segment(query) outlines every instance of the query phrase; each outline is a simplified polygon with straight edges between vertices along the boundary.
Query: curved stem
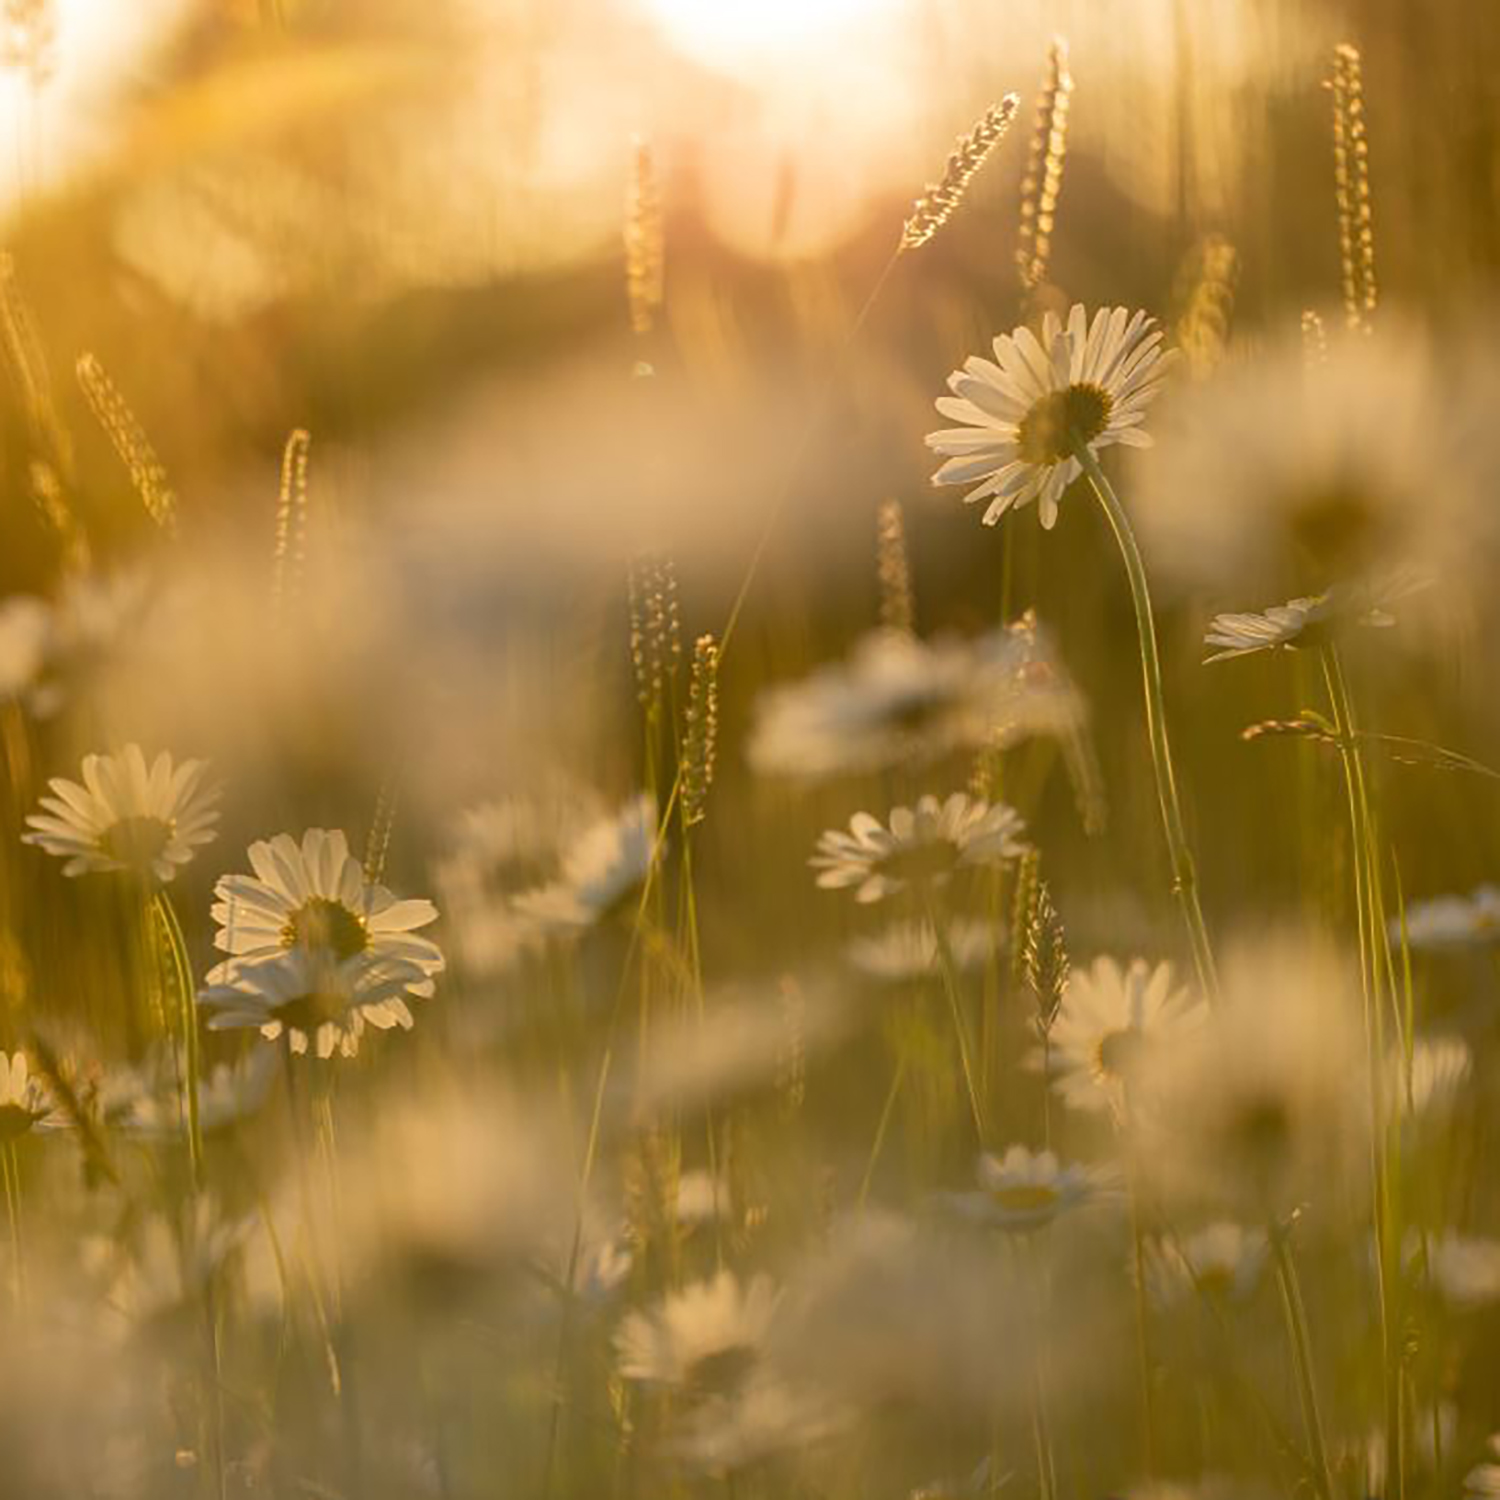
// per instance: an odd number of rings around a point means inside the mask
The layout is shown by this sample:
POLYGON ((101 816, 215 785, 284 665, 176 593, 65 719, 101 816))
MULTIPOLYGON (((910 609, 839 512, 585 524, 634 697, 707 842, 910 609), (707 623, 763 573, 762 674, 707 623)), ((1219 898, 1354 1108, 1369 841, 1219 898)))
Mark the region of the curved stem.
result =
POLYGON ((862 1212, 866 1203, 874 1174, 903 1084, 907 1065, 907 1054, 904 1048, 898 1054, 897 1065, 879 1117, 875 1134, 856 1200, 856 1213, 862 1212))
POLYGON ((1114 534, 1127 572, 1136 619, 1142 666, 1147 726, 1162 820, 1170 859, 1173 884, 1188 930, 1199 985, 1210 1002, 1218 999, 1217 973, 1199 899, 1195 865, 1184 828, 1167 733, 1161 672, 1152 607, 1143 560, 1128 518, 1116 494, 1088 446, 1074 438, 1074 454, 1089 479, 1114 534))
POLYGON ((943 985, 953 1025, 969 1107, 979 1147, 983 1150, 986 1140, 984 1113, 980 1103, 969 1037, 969 1026, 965 1013, 955 964, 943 915, 936 900, 929 893, 927 904, 928 919, 932 927, 943 985))
POLYGON ((184 1070, 186 1077, 188 1144, 194 1190, 201 1191, 203 1153, 200 1114, 199 1083, 200 1062, 197 1012, 184 934, 170 898, 164 890, 157 890, 153 897, 153 904, 171 950, 175 985, 178 993, 180 1022, 184 1046, 184 1070))
POLYGON ((1400 1355, 1394 1340, 1399 1227, 1394 1210, 1399 1192, 1399 1153, 1386 1149, 1386 1083, 1385 994, 1381 978, 1387 963, 1387 926, 1374 853, 1373 818, 1352 703, 1336 647, 1329 645, 1322 650, 1323 667, 1342 763, 1348 799, 1367 1042, 1372 1169, 1376 1186, 1374 1229, 1385 1407, 1387 1492, 1395 1497, 1405 1493, 1400 1355))

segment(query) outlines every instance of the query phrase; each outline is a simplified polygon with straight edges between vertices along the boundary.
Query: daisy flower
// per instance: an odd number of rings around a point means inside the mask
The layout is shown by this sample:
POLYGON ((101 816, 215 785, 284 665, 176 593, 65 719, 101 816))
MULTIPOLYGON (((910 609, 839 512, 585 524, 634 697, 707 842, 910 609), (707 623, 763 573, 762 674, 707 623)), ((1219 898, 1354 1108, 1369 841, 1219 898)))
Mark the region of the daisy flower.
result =
POLYGON ((1215 615, 1205 639, 1205 646, 1219 648, 1204 660, 1208 663, 1274 649, 1313 649, 1330 643, 1351 626, 1391 627, 1396 618, 1383 609, 1363 607, 1345 590, 1333 590, 1319 596, 1298 598, 1260 613, 1236 613, 1215 615))
MULTIPOLYGON (((901 983, 937 976, 942 972, 942 957, 935 927, 929 920, 895 922, 879 934, 855 939, 848 947, 849 963, 868 977, 888 983, 901 983)), ((1005 940, 1003 929, 991 923, 972 919, 957 919, 946 927, 947 950, 957 971, 964 972, 980 968, 1005 940)))
POLYGON ((915 809, 902 806, 890 811, 888 826, 864 811, 853 816, 848 831, 834 830, 823 833, 809 865, 818 870, 817 885, 824 889, 856 888, 855 899, 862 904, 872 903, 916 884, 944 882, 960 867, 996 865, 1025 853, 1024 820, 1013 808, 954 793, 942 802, 930 794, 922 796, 915 809))
MULTIPOLYGON (((522 1277, 529 1283, 543 1265, 551 1277, 572 1243, 577 1203, 557 1189, 569 1161, 562 1118, 542 1099, 445 1073, 397 1098, 387 1096, 350 1137, 339 1162, 344 1190, 331 1231, 337 1234, 351 1283, 387 1313, 395 1297, 408 1297, 418 1304, 444 1305, 494 1286, 497 1278, 522 1277)), ((583 1269, 582 1250, 595 1235, 585 1222, 577 1270, 583 1269)), ((607 1277, 620 1269, 617 1261, 594 1269, 607 1277)))
POLYGON ((1013 1232, 1028 1232, 1047 1227, 1063 1213, 1098 1199, 1106 1185, 1103 1176, 1080 1164, 1063 1165, 1052 1151, 1033 1152, 1019 1144, 1010 1146, 1001 1159, 987 1153, 980 1157, 977 1169, 979 1192, 952 1196, 951 1202, 966 1216, 986 1226, 1013 1232))
POLYGON ((1370 337, 1336 344, 1325 363, 1309 365, 1299 340, 1290 338, 1254 361, 1226 365, 1210 380, 1183 390, 1167 412, 1151 462, 1144 464, 1132 514, 1157 573, 1182 587, 1246 587, 1302 594, 1403 568, 1449 582, 1470 576, 1493 533, 1493 418, 1463 348, 1436 349, 1413 330, 1387 325, 1370 337))
MULTIPOLYGON (((98 1102, 105 1119, 113 1128, 146 1136, 179 1137, 186 1127, 178 1081, 179 1063, 171 1052, 164 1048, 150 1057, 143 1068, 109 1073, 99 1091, 98 1102)), ((235 1063, 218 1063, 202 1079, 199 1090, 199 1123, 204 1134, 227 1129, 256 1113, 264 1103, 272 1082, 274 1055, 259 1048, 235 1063)))
MULTIPOLYGON (((1500 1300, 1500 1243, 1493 1239, 1461 1235, 1450 1231, 1429 1239, 1425 1248, 1427 1276, 1430 1283, 1444 1300, 1455 1307, 1472 1309, 1500 1300)), ((1420 1241, 1412 1234, 1408 1246, 1409 1254, 1421 1252, 1420 1241)))
POLYGON ((31 687, 41 672, 51 628, 49 608, 41 599, 20 595, 0 601, 0 702, 22 697, 31 687))
POLYGON ((297 945, 270 957, 220 966, 213 972, 223 977, 199 991, 198 1004, 209 1016, 210 1030, 253 1029, 272 1042, 285 1033, 292 1053, 302 1054, 312 1049, 319 1058, 355 1055, 366 1022, 378 1029, 410 1029, 414 1021, 404 998, 432 984, 422 966, 411 959, 363 951, 340 960, 325 948, 307 948, 297 945))
POLYGON ((443 904, 446 925, 459 959, 475 974, 494 975, 511 966, 536 936, 535 924, 513 908, 512 899, 518 892, 534 887, 556 869, 564 850, 579 840, 606 811, 598 798, 583 789, 559 784, 536 796, 514 796, 488 801, 463 812, 447 853, 432 870, 443 904))
POLYGON ((70 574, 55 602, 48 605, 48 621, 43 658, 27 696, 28 708, 41 719, 54 716, 69 698, 80 700, 104 670, 135 647, 161 605, 161 584, 143 569, 129 568, 112 573, 84 572, 70 574))
MULTIPOLYGON (((1465 1042, 1455 1037, 1417 1038, 1413 1046, 1410 1064, 1410 1109, 1418 1113, 1429 1110, 1441 1111, 1451 1105, 1473 1073, 1473 1053, 1465 1042)), ((1397 1089, 1403 1088, 1406 1071, 1404 1060, 1399 1054, 1392 1059, 1392 1082, 1397 1089)))
POLYGON ((49 1130, 61 1128, 67 1124, 66 1116, 58 1109, 43 1081, 30 1073, 27 1056, 19 1050, 10 1056, 0 1051, 0 1143, 10 1142, 34 1129, 49 1130))
POLYGON ((1493 1500, 1500 1495, 1500 1433, 1488 1439, 1486 1447, 1490 1460, 1471 1469, 1464 1477, 1463 1488, 1465 1500, 1493 1500))
POLYGON ((1190 1203, 1223 1203, 1250 1219, 1285 1215, 1306 1202, 1351 1204, 1366 1188, 1368 1105, 1361 994, 1357 976, 1336 952, 1307 940, 1274 934, 1231 950, 1224 965, 1221 1003, 1207 1011, 1174 1046, 1152 1049, 1140 1059, 1138 1088, 1152 1103, 1134 1122, 1144 1135, 1139 1158, 1163 1189, 1190 1203))
POLYGON ((679 1174, 675 1197, 674 1219, 678 1229, 689 1229, 727 1217, 733 1200, 731 1185, 726 1178, 701 1169, 695 1169, 679 1174))
POLYGON ((151 1215, 136 1225, 128 1241, 92 1237, 82 1246, 85 1265, 102 1283, 104 1306, 136 1333, 171 1333, 176 1319, 209 1287, 221 1271, 257 1231, 256 1217, 231 1218, 216 1200, 205 1195, 193 1198, 170 1217, 151 1215))
POLYGON ((1045 632, 1030 618, 972 640, 944 636, 928 642, 901 632, 878 631, 861 638, 846 661, 824 666, 802 681, 775 687, 760 697, 747 754, 758 772, 814 778, 929 763, 957 751, 1012 744, 1032 735, 1066 736, 1082 727, 1084 704, 1045 632))
MULTIPOLYGON (((1411 904, 1405 912, 1405 936, 1410 949, 1436 951, 1489 947, 1500 941, 1500 886, 1482 885, 1466 896, 1445 895, 1411 904)), ((1402 942, 1402 929, 1399 919, 1393 919, 1390 925, 1391 942, 1398 945, 1402 942)))
POLYGON ((1111 957, 1098 957, 1087 970, 1071 972, 1045 1054, 1033 1053, 1033 1065, 1048 1067, 1054 1089, 1072 1107, 1086 1111, 1110 1110, 1118 1119, 1124 1116, 1128 1091, 1146 1052, 1204 1015, 1201 1001, 1174 983, 1170 964, 1135 959, 1123 967, 1111 957))
POLYGON ((839 1408, 824 1393, 794 1385, 772 1373, 757 1369, 740 1386, 721 1394, 712 1394, 685 1413, 666 1445, 670 1454, 687 1468, 720 1476, 781 1453, 799 1452, 836 1434, 852 1420, 852 1414, 839 1408))
POLYGON ((310 829, 299 843, 288 834, 252 844, 247 852, 254 874, 227 875, 218 881, 211 915, 219 924, 214 946, 232 956, 208 972, 207 985, 238 988, 242 971, 256 967, 250 983, 277 1005, 288 1001, 287 986, 320 985, 335 975, 334 997, 356 996, 354 1008, 374 1023, 411 1024, 399 996, 429 998, 446 963, 439 947, 415 932, 437 919, 437 911, 430 901, 397 899, 385 886, 368 881, 361 863, 351 855, 344 832, 310 829), (258 966, 294 950, 307 962, 281 971, 258 966), (379 990, 379 999, 362 1000, 368 986, 379 990), (366 959, 367 964, 340 968, 353 959, 366 959), (394 1000, 386 990, 403 980, 394 1000))
POLYGON ((1247 1299, 1258 1285, 1270 1251, 1265 1231, 1221 1220, 1178 1240, 1163 1243, 1160 1257, 1147 1265, 1152 1294, 1159 1305, 1171 1305, 1185 1290, 1196 1290, 1199 1294, 1218 1301, 1237 1301, 1247 1299))
POLYGON ((29 816, 23 841, 65 860, 64 875, 121 871, 166 884, 193 858, 196 850, 216 837, 218 787, 206 783, 207 762, 191 759, 175 767, 165 751, 148 767, 139 745, 129 744, 118 756, 93 754, 83 757, 81 784, 60 777, 50 780, 51 795, 41 797, 42 812, 29 816))
POLYGON ((580 933, 622 910, 647 879, 655 856, 658 818, 656 800, 646 792, 631 799, 617 813, 597 821, 584 830, 563 857, 561 878, 515 897, 514 910, 532 921, 538 931, 550 934, 580 933))
POLYGON ((633 1380, 678 1387, 701 1396, 726 1393, 743 1385, 758 1361, 779 1300, 771 1280, 760 1274, 743 1288, 733 1272, 722 1270, 713 1278, 670 1293, 650 1312, 631 1312, 622 1322, 615 1338, 621 1373, 633 1380))
POLYGON ((1090 321, 1081 305, 1073 305, 1065 327, 1051 311, 1044 316, 1040 339, 1025 326, 993 340, 994 361, 974 356, 948 378, 952 395, 936 400, 939 413, 965 425, 928 434, 927 445, 947 459, 932 477, 935 485, 970 484, 964 503, 986 502, 984 524, 995 525, 1006 511, 1037 501, 1044 529, 1055 525, 1061 494, 1082 472, 1074 444, 1096 451, 1114 444, 1144 447, 1152 441, 1142 427, 1147 407, 1159 392, 1171 357, 1160 348, 1162 332, 1146 314, 1121 308, 1097 310, 1090 321))

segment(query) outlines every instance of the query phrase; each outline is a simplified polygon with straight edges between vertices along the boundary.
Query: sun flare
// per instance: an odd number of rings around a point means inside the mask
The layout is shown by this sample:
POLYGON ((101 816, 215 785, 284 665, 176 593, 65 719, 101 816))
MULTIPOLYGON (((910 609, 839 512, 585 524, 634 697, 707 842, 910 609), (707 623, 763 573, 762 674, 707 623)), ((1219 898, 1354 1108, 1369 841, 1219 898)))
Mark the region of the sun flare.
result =
POLYGON ((767 57, 798 52, 892 9, 895 0, 759 0, 753 4, 727 4, 717 0, 644 0, 645 7, 655 18, 671 46, 711 66, 730 68, 767 57))

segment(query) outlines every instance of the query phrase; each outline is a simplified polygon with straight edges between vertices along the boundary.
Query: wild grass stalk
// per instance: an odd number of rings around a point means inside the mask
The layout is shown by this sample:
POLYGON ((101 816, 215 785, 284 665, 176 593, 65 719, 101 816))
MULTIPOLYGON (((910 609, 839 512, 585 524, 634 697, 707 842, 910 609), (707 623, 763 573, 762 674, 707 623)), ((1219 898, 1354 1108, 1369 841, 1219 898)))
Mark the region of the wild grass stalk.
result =
POLYGON ((198 1029, 199 1021, 191 967, 184 933, 171 898, 164 889, 159 889, 151 896, 151 906, 170 955, 172 984, 177 1006, 178 1029, 182 1042, 182 1067, 187 1110, 186 1129, 193 1190, 197 1194, 203 1187, 203 1147, 200 1096, 201 1059, 198 1029))
POLYGON ((1313 1363, 1306 1312, 1299 1280, 1289 1244, 1287 1228, 1274 1220, 1268 1224, 1268 1237, 1282 1302, 1287 1335, 1292 1354, 1308 1446, 1310 1450, 1314 1484, 1320 1500, 1334 1500, 1335 1494, 1313 1363))

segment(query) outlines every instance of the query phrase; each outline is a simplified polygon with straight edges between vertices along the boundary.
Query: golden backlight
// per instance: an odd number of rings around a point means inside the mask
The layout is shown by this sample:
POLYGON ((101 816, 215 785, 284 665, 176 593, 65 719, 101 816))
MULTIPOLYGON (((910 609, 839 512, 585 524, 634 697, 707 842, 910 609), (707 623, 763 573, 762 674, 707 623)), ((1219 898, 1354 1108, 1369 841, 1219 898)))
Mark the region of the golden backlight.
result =
POLYGON ((672 46, 708 65, 732 70, 848 31, 870 17, 891 11, 898 0, 756 0, 752 3, 740 3, 736 0, 644 0, 645 7, 658 21, 672 46))

